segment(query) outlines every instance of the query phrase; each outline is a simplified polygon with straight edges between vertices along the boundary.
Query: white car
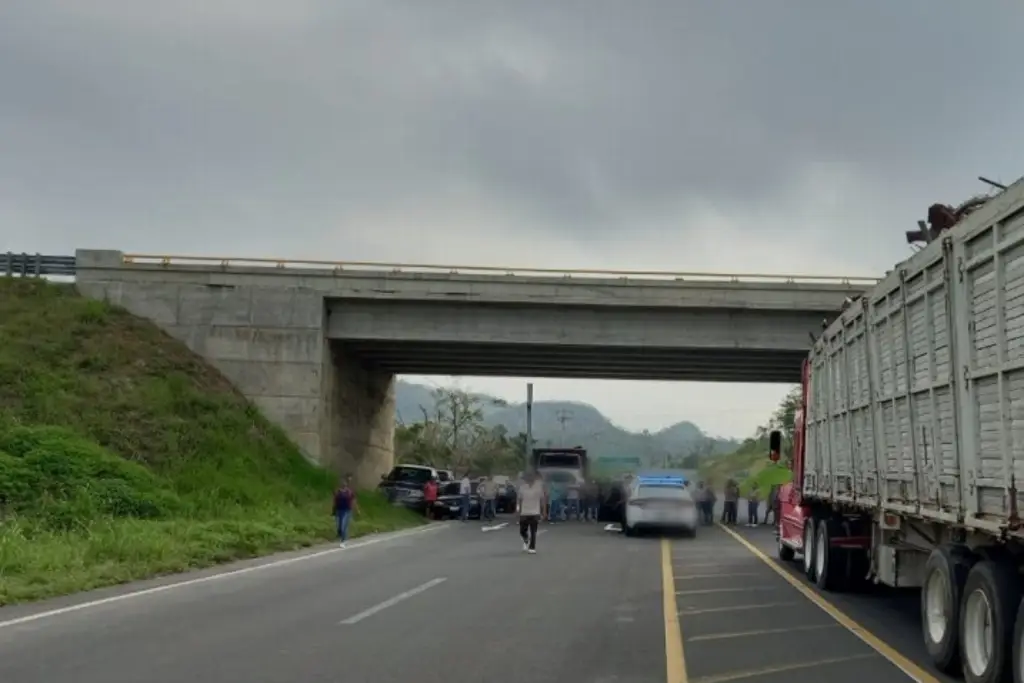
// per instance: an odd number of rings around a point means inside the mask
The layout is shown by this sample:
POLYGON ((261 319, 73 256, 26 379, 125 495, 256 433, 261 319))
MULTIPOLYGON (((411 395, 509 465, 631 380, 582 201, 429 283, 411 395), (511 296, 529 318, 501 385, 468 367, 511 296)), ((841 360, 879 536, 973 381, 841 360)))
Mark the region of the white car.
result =
POLYGON ((698 515, 694 500, 682 477, 666 476, 639 476, 632 481, 627 492, 627 501, 622 530, 627 536, 635 535, 638 531, 651 530, 680 530, 690 536, 695 536, 698 525, 698 515))

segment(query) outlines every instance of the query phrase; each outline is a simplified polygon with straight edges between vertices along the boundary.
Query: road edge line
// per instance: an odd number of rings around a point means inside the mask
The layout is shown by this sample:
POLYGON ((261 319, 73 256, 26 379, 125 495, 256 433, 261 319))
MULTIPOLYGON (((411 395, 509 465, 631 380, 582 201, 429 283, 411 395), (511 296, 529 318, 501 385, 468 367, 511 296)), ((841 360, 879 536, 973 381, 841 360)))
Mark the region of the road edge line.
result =
MULTIPOLYGON (((222 580, 267 569, 290 565, 321 557, 437 530, 448 527, 441 524, 426 524, 417 527, 379 534, 368 534, 345 548, 336 547, 324 549, 292 557, 269 561, 249 566, 178 581, 83 602, 33 613, 0 622, 0 629, 16 626, 44 619, 147 596, 166 592, 180 588, 222 580)), ((261 558, 249 558, 257 561, 261 558)))
POLYGON ((920 683, 942 683, 938 678, 891 647, 809 586, 791 574, 740 534, 719 523, 719 527, 780 576, 818 607, 849 631, 912 679, 920 683))
POLYGON ((675 580, 672 562, 671 544, 668 538, 663 538, 661 542, 661 558, 666 664, 666 677, 667 683, 688 683, 688 677, 679 615, 675 589, 675 580))

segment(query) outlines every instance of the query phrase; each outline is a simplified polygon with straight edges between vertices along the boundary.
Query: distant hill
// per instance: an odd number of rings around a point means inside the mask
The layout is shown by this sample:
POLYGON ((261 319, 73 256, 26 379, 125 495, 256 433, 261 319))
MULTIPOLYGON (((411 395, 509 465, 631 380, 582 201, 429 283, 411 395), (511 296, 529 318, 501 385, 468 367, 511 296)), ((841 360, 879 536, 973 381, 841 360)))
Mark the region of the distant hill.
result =
MULTIPOLYGON (((686 456, 698 449, 712 455, 731 452, 739 446, 739 440, 707 437, 699 427, 688 421, 683 421, 649 434, 633 432, 618 427, 599 411, 589 404, 569 401, 539 401, 534 403, 533 416, 534 441, 541 446, 568 446, 583 445, 594 457, 609 456, 637 455, 646 459, 653 465, 659 465, 667 456, 686 456), (559 416, 567 416, 563 425, 559 416)), ((400 381, 397 388, 397 414, 400 421, 407 423, 417 422, 423 420, 423 409, 430 411, 433 406, 432 387, 400 381)), ((485 405, 485 422, 489 425, 503 425, 511 435, 526 431, 524 404, 495 405, 495 398, 485 395, 479 395, 485 405)))

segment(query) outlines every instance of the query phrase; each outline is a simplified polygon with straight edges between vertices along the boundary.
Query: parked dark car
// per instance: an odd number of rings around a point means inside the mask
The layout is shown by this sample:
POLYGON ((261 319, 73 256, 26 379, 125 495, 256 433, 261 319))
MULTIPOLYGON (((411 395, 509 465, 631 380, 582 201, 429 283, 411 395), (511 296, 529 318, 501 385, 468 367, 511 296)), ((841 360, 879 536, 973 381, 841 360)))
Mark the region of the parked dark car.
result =
MULTIPOLYGON (((434 505, 434 516, 438 519, 456 519, 461 517, 461 507, 460 482, 450 482, 440 485, 438 493, 438 498, 434 505)), ((481 519, 481 506, 479 497, 477 493, 477 482, 471 483, 472 491, 470 498, 469 519, 481 519)))
POLYGON ((383 478, 378 487, 392 504, 402 506, 420 513, 425 513, 425 503, 423 495, 424 484, 432 477, 437 477, 437 470, 431 467, 419 465, 404 465, 396 465, 387 476, 383 478))

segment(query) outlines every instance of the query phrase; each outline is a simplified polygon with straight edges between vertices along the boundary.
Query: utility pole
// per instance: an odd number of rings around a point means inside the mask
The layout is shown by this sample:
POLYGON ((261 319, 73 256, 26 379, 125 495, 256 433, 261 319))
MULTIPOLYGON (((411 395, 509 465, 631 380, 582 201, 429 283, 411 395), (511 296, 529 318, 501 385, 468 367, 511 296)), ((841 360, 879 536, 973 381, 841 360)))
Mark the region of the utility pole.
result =
POLYGON ((558 411, 556 414, 556 418, 561 426, 561 434, 560 445, 565 447, 565 433, 566 423, 570 421, 573 417, 573 411, 563 409, 558 411))
POLYGON ((531 460, 533 444, 532 427, 533 389, 533 383, 527 383, 527 389, 526 412, 526 440, 524 458, 525 465, 524 472, 528 472, 531 468, 531 460))

